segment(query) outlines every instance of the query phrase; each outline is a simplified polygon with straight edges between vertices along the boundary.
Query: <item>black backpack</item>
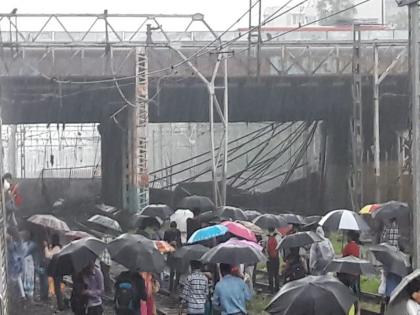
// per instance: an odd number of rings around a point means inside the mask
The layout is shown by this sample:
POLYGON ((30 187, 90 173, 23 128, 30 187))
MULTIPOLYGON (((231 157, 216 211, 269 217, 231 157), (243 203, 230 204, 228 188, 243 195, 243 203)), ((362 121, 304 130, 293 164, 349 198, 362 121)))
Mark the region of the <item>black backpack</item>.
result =
POLYGON ((303 264, 300 259, 298 260, 296 262, 296 260, 291 263, 288 268, 285 269, 284 274, 285 279, 285 283, 296 280, 304 278, 306 276, 306 272, 304 267, 303 264))
POLYGON ((121 282, 116 285, 115 298, 115 309, 118 311, 135 311, 134 306, 135 308, 135 289, 132 283, 128 281, 123 281, 125 282, 121 282))

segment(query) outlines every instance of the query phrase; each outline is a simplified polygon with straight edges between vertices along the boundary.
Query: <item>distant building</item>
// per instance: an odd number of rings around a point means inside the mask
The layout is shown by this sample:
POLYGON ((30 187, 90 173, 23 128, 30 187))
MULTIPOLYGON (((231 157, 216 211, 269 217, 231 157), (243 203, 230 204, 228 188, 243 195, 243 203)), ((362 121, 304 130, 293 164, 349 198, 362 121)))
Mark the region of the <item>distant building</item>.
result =
POLYGON ((281 6, 267 7, 264 11, 264 20, 271 19, 272 14, 274 18, 278 14, 282 15, 267 23, 266 26, 297 26, 308 23, 317 19, 316 0, 309 0, 306 4, 296 8, 290 10, 293 6, 287 6, 278 13, 274 14, 281 6), (289 11, 285 14, 281 14, 281 12, 289 11))

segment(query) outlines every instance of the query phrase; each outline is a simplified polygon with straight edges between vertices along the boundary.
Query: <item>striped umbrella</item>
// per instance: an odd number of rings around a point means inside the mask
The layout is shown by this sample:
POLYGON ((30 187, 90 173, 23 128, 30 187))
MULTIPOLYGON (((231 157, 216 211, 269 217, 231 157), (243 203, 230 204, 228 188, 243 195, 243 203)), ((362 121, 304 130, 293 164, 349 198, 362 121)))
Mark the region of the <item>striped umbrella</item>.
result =
POLYGON ((365 231, 370 229, 364 220, 356 213, 352 211, 348 210, 340 209, 342 210, 334 210, 325 215, 319 222, 319 225, 325 228, 330 231, 344 230, 365 231))
POLYGON ((38 214, 40 215, 34 215, 28 218, 28 222, 47 228, 52 229, 58 231, 68 232, 71 230, 70 229, 66 223, 52 215, 44 215, 38 214))
POLYGON ((367 204, 369 205, 365 205, 359 212, 359 214, 363 214, 361 215, 367 214, 371 214, 382 205, 378 204, 367 204))

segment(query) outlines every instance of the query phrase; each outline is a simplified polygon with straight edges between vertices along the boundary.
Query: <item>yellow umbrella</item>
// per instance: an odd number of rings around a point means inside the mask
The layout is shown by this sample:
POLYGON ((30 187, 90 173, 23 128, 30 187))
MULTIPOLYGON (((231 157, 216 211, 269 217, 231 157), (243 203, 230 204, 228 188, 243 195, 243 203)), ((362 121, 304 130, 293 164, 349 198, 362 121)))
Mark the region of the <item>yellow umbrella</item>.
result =
POLYGON ((359 212, 359 214, 371 214, 382 205, 379 204, 371 204, 364 206, 359 212))

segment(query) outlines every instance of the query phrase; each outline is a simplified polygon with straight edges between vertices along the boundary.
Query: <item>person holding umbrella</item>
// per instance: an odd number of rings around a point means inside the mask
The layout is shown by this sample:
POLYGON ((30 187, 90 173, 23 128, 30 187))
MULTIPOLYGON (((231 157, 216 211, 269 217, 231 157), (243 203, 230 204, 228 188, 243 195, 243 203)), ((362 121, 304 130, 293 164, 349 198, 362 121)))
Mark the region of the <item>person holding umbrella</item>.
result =
POLYGON ((323 228, 320 226, 316 228, 316 233, 323 241, 312 243, 310 250, 310 257, 309 261, 310 271, 312 275, 318 275, 325 274, 324 271, 325 268, 328 264, 334 257, 334 249, 330 240, 325 237, 323 228))
MULTIPOLYGON (((182 243, 181 242, 181 233, 179 229, 177 228, 177 224, 174 220, 170 223, 170 227, 164 234, 163 240, 167 242, 171 245, 176 249, 181 247, 182 243)), ((179 273, 175 271, 174 265, 173 258, 171 254, 169 254, 167 260, 170 267, 169 286, 169 291, 172 292, 174 288, 174 286, 177 287, 179 283, 179 277, 180 277, 179 273)))
POLYGON ((400 236, 399 227, 396 218, 392 218, 385 224, 381 237, 380 242, 383 243, 387 243, 397 248, 399 248, 399 240, 400 236))
POLYGON ((201 263, 198 261, 192 260, 190 264, 192 272, 187 276, 184 285, 180 298, 182 302, 186 304, 187 312, 188 315, 204 315, 205 311, 205 306, 209 292, 209 283, 208 278, 200 271, 201 263))
POLYGON ((115 288, 114 303, 114 307, 117 315, 139 315, 140 311, 140 301, 146 301, 147 297, 144 279, 140 275, 139 273, 130 271, 122 271, 116 279, 115 288))
POLYGON ((231 272, 232 268, 230 264, 220 263, 220 270, 222 278, 216 285, 212 301, 214 306, 219 308, 222 315, 239 314, 247 314, 246 303, 250 300, 252 296, 249 288, 241 278, 232 275, 231 272))
POLYGON ((277 292, 280 286, 279 280, 280 263, 278 247, 278 243, 276 237, 276 233, 274 228, 270 226, 269 233, 267 243, 267 249, 266 247, 268 259, 266 265, 267 263, 267 267, 269 282, 269 288, 271 293, 274 293, 274 289, 277 292))
POLYGON ((89 265, 83 270, 83 281, 85 285, 85 289, 82 291, 82 295, 87 296, 87 310, 86 315, 102 315, 103 311, 102 304, 102 296, 104 293, 104 280, 103 275, 100 269, 96 266, 94 261, 91 261, 89 265))

